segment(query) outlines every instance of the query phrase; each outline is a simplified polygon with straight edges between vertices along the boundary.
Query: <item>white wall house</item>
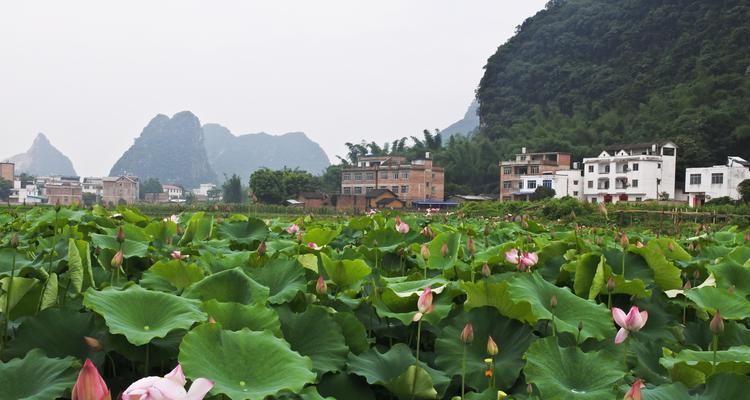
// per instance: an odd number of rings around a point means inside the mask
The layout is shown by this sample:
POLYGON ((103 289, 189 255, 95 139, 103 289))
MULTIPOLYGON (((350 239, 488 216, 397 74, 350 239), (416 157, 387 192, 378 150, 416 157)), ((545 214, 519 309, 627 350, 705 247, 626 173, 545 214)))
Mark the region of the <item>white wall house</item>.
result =
POLYGON ((660 199, 660 194, 665 193, 669 199, 675 199, 675 181, 677 150, 677 146, 671 142, 661 143, 643 143, 627 145, 619 145, 607 147, 595 158, 583 158, 584 167, 583 192, 585 201, 594 203, 601 202, 638 201, 660 199))
POLYGON ((740 157, 729 156, 726 165, 720 165, 709 167, 687 168, 685 176, 685 191, 688 196, 688 204, 692 207, 700 206, 709 200, 721 197, 729 197, 734 200, 738 200, 741 196, 738 190, 738 186, 743 180, 750 179, 750 163, 740 157))
POLYGON ((176 185, 172 185, 166 184, 162 186, 163 192, 167 194, 170 201, 180 201, 183 196, 183 188, 176 185))
POLYGON ((537 175, 525 175, 521 176, 521 183, 514 195, 518 196, 527 195, 525 200, 529 200, 531 196, 539 186, 545 186, 555 190, 555 198, 560 198, 568 196, 581 199, 583 195, 583 178, 581 170, 573 169, 571 170, 559 170, 537 175))

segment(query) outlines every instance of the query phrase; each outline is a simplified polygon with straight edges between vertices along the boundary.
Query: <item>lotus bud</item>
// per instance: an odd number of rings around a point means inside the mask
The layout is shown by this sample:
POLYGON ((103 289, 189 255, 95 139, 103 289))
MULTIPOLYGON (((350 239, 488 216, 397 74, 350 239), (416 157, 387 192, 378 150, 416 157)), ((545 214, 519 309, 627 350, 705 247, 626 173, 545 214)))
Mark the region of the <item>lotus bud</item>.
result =
POLYGON ((316 293, 321 296, 327 294, 327 284, 325 280, 321 274, 318 279, 316 285, 316 293))
POLYGON ((92 351, 97 352, 102 350, 102 346, 99 340, 96 339, 88 336, 84 336, 83 339, 86 344, 92 351))
POLYGON ((474 241, 470 236, 467 241, 467 249, 468 251, 472 256, 475 252, 475 245, 474 241))
POLYGON ((463 343, 468 344, 472 342, 474 338, 473 327, 470 321, 465 326, 461 332, 460 337, 460 339, 463 343))
POLYGON ((669 251, 672 252, 674 251, 674 247, 672 242, 670 241, 667 246, 669 251))
POLYGON ((124 255, 122 250, 118 250, 111 260, 111 266, 114 268, 119 268, 122 266, 124 259, 124 255))
POLYGON ((530 397, 533 393, 533 385, 530 383, 528 383, 526 388, 527 394, 530 397))
POLYGON ((116 238, 117 242, 122 244, 125 240, 125 234, 124 230, 120 227, 116 236, 116 238))
POLYGON ((502 400, 507 398, 508 396, 508 394, 501 390, 498 390, 497 395, 497 400, 502 400))
POLYGON ((694 247, 693 243, 690 243, 688 246, 688 250, 691 251, 695 250, 694 249, 694 247))
POLYGON ((17 248, 19 244, 19 237, 17 233, 14 233, 12 237, 11 236, 10 244, 11 248, 17 248))
POLYGON ((583 329, 583 325, 584 326, 582 321, 579 321, 577 328, 580 333, 583 329))
POLYGON ((607 284, 607 289, 609 293, 612 293, 614 291, 616 284, 614 279, 611 275, 608 279, 607 284))
POLYGON ((626 234, 624 232, 620 237, 620 243, 623 248, 627 248, 629 245, 629 240, 626 234))
POLYGON ((488 264, 485 262, 482 267, 481 274, 486 278, 490 276, 491 274, 491 270, 488 264))
POLYGON ((217 322, 210 314, 208 318, 208 323, 211 324, 216 324, 217 322))
POLYGON ((425 237, 431 239, 434 237, 434 233, 429 226, 426 226, 422 229, 421 234, 425 237))
POLYGON ((636 243, 636 247, 639 248, 643 248, 644 246, 644 245, 639 239, 636 243))
POLYGON ((99 256, 101 253, 101 248, 97 246, 94 250, 94 254, 97 256, 99 256))
POLYGON ((692 287, 692 285, 689 280, 686 280, 685 284, 683 286, 683 290, 690 290, 692 287))
POLYGON ((485 225, 484 232, 484 236, 489 236, 491 232, 490 225, 488 224, 489 225, 485 225))
POLYGON ((553 295, 550 300, 550 305, 552 308, 556 308, 558 301, 556 295, 553 295))
POLYGON ((700 278, 701 274, 699 269, 695 269, 693 272, 693 278, 697 280, 698 279, 700 278))
POLYGON ((430 252, 428 247, 426 244, 422 244, 420 249, 420 253, 423 259, 427 260, 430 256, 430 252))
POLYGON ((728 294, 732 295, 733 294, 734 294, 735 285, 730 286, 727 290, 728 294))
POLYGON ((261 242, 258 247, 257 250, 258 255, 261 257, 265 255, 267 250, 267 246, 265 241, 261 241, 261 242))
POLYGON ((744 235, 744 241, 746 242, 750 242, 750 232, 746 232, 744 235))
POLYGON ((499 349, 497 345, 491 336, 488 336, 487 349, 487 351, 488 355, 493 356, 497 355, 499 351, 499 349))
POLYGON ((442 257, 447 257, 449 251, 447 243, 443 243, 441 247, 441 253, 442 257))
POLYGON ((641 390, 646 387, 642 382, 640 378, 637 378, 631 387, 627 392, 623 400, 642 400, 642 395, 641 390))
POLYGON ((71 393, 72 395, 72 400, 111 400, 111 396, 109 390, 94 364, 88 359, 85 362, 83 367, 80 371, 71 393))

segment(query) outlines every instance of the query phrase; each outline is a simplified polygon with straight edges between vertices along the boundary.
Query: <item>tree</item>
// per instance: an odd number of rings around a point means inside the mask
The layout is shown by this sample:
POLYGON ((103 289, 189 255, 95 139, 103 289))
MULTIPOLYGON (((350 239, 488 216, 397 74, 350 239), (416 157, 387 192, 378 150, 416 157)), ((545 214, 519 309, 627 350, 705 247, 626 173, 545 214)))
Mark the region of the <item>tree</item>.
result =
POLYGON ((342 165, 329 165, 326 169, 322 176, 319 177, 320 183, 320 190, 324 192, 331 193, 335 193, 340 192, 341 188, 342 165))
POLYGON ((242 187, 240 177, 234 174, 227 179, 226 179, 222 187, 223 191, 223 201, 229 203, 243 203, 242 187))
POLYGON ((750 203, 750 179, 746 179, 741 182, 738 186, 738 190, 740 194, 742 201, 749 203, 750 203))
POLYGON ((11 191, 13 187, 13 183, 9 181, 2 178, 0 178, 0 200, 4 201, 9 202, 9 198, 11 191))
POLYGON ((163 193, 163 188, 158 178, 149 178, 140 183, 139 196, 141 200, 145 199, 147 193, 152 193, 150 194, 157 193, 163 193))
POLYGON ((554 189, 544 186, 538 186, 532 195, 530 196, 532 200, 536 201, 554 197, 556 193, 554 189))
MULTIPOLYGON (((307 172, 296 169, 285 168, 281 170, 272 170, 265 168, 255 171, 250 178, 250 187, 253 193, 258 200, 264 203, 273 204, 281 204, 284 200, 298 197, 301 192, 321 190, 321 179, 314 176, 307 172)), ((331 175, 328 179, 334 179, 331 175)), ((339 178, 339 187, 340 185, 340 176, 339 178)))
POLYGON ((82 193, 82 198, 83 204, 87 207, 89 207, 97 203, 98 197, 95 193, 82 193))

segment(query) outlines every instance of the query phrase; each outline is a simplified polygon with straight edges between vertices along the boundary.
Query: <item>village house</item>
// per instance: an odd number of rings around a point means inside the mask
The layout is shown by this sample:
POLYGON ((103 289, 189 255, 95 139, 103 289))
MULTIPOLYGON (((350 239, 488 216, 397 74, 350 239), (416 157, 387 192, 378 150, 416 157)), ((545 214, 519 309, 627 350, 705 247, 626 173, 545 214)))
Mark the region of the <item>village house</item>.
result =
POLYGON ((577 169, 570 169, 568 170, 558 170, 536 175, 527 175, 521 176, 521 188, 514 195, 515 199, 529 200, 539 186, 550 188, 555 191, 554 198, 571 197, 583 199, 583 175, 581 170, 577 169))
POLYGON ((706 201, 722 197, 728 197, 734 200, 740 199, 741 195, 738 190, 739 184, 743 181, 750 178, 750 164, 742 158, 735 156, 729 156, 725 165, 720 165, 709 167, 687 168, 685 175, 685 192, 688 197, 688 204, 692 207, 697 207, 703 205, 706 201))
POLYGON ((15 164, 10 162, 0 162, 0 179, 7 180, 5 181, 13 182, 15 178, 15 164))
POLYGON ((46 184, 46 195, 48 203, 54 205, 65 205, 82 204, 82 188, 79 182, 72 182, 54 181, 46 184))
POLYGON ((347 166, 342 169, 342 195, 362 195, 377 189, 388 190, 394 194, 408 206, 411 206, 413 201, 434 200, 444 200, 444 168, 434 165, 429 153, 425 153, 425 159, 409 161, 403 156, 363 156, 358 158, 356 165, 347 166))
POLYGON ((95 196, 96 202, 100 202, 102 200, 103 186, 103 178, 99 177, 84 177, 82 183, 82 192, 85 194, 90 194, 95 196))
MULTIPOLYGON (((544 186, 544 179, 539 176, 552 173, 558 171, 571 170, 571 154, 562 152, 549 152, 527 153, 527 149, 523 147, 513 160, 499 162, 500 170, 500 201, 511 201, 528 200, 530 193, 534 193, 538 181, 544 186)), ((546 179, 552 182, 556 179, 546 179)))
POLYGON ((133 176, 123 175, 124 176, 107 177, 102 178, 102 201, 105 205, 132 204, 139 200, 139 182, 138 178, 133 176))
POLYGON ((339 211, 357 213, 364 213, 374 209, 402 209, 406 207, 406 202, 397 195, 388 189, 373 189, 365 194, 357 195, 349 195, 345 194, 335 195, 331 197, 331 204, 339 211))
POLYGON ((326 207, 331 205, 330 199, 329 195, 325 193, 315 192, 301 192, 296 200, 299 202, 306 208, 311 208, 316 209, 326 207))
POLYGON ((184 191, 182 187, 175 185, 170 184, 162 185, 163 192, 166 193, 170 202, 177 202, 182 200, 184 191))
POLYGON ((584 171, 584 179, 583 193, 585 201, 593 203, 601 202, 636 201, 667 199, 675 199, 675 182, 677 147, 674 143, 668 141, 609 146, 605 147, 597 157, 583 159, 584 171))

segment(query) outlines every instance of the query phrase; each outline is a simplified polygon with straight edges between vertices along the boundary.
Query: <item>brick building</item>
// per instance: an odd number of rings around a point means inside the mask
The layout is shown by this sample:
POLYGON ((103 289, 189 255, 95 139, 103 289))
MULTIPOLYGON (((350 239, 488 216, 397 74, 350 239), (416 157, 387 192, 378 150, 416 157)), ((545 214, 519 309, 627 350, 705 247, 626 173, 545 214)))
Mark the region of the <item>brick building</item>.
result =
POLYGON ((297 200, 303 204, 305 208, 312 208, 314 209, 326 207, 331 205, 330 197, 327 193, 313 192, 301 192, 297 200))
POLYGON ((342 195, 361 195, 377 189, 386 189, 395 194, 409 206, 413 201, 428 200, 444 200, 444 169, 435 165, 427 152, 424 159, 408 162, 406 158, 401 156, 364 156, 359 158, 356 165, 342 168, 342 195))
POLYGON ((339 211, 345 212, 362 213, 366 212, 372 209, 401 209, 406 206, 406 202, 398 197, 395 193, 388 189, 373 189, 365 194, 355 195, 344 194, 331 196, 331 204, 339 211))
POLYGON ((523 192, 524 186, 524 182, 523 177, 530 175, 541 175, 558 171, 571 169, 571 153, 553 152, 527 153, 526 148, 521 148, 521 153, 516 154, 514 160, 500 161, 500 193, 499 200, 504 201, 527 200, 527 193, 523 192))
POLYGON ((63 205, 82 204, 82 188, 80 183, 70 182, 51 182, 46 185, 46 194, 49 204, 56 205, 63 205))
POLYGON ((104 177, 102 180, 102 200, 105 205, 117 205, 121 203, 132 204, 139 200, 139 182, 137 177, 123 175, 118 177, 104 177))
POLYGON ((0 179, 8 181, 12 183, 15 178, 15 167, 14 163, 8 162, 2 162, 0 165, 0 179))

